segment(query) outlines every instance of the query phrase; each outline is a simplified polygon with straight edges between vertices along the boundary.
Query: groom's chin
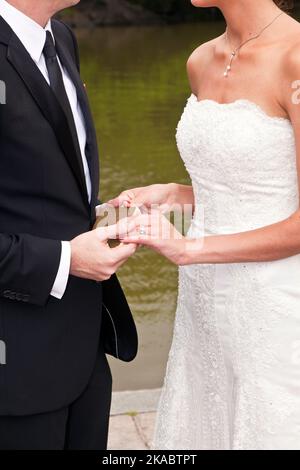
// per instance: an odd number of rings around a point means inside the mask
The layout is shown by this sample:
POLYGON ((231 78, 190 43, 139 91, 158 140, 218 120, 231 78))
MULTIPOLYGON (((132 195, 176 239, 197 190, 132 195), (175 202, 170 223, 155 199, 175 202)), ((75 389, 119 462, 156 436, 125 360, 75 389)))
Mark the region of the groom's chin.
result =
POLYGON ((63 6, 64 9, 67 8, 75 6, 80 3, 80 0, 65 0, 65 6, 63 6))
MULTIPOLYGON (((57 12, 64 10, 71 7, 75 6, 80 3, 80 0, 60 0, 56 1, 53 1, 52 5, 54 10, 57 12)), ((50 2, 53 0, 49 0, 50 2)))

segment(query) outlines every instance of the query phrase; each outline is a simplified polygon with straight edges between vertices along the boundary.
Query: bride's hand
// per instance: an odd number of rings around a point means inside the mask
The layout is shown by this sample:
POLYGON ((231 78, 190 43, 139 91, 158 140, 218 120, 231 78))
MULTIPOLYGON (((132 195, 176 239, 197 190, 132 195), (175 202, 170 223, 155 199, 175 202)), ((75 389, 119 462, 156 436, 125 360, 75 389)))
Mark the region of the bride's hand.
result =
POLYGON ((133 218, 129 221, 127 234, 121 237, 122 243, 134 243, 138 245, 145 245, 164 256, 176 265, 185 265, 186 252, 191 241, 186 239, 169 221, 167 218, 158 211, 153 211, 149 214, 141 215, 133 218))
POLYGON ((175 199, 176 184, 156 184, 124 191, 116 198, 107 202, 112 205, 116 208, 123 206, 127 207, 138 206, 143 206, 150 210, 152 206, 156 206, 161 211, 168 210, 172 205, 175 199))

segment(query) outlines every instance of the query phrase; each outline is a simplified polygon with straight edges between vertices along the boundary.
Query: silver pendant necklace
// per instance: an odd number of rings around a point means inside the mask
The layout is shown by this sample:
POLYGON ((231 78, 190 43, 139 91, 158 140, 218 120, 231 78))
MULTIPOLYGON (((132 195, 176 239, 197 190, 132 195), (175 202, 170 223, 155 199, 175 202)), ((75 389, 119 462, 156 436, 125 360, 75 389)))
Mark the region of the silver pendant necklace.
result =
MULTIPOLYGON (((239 52, 246 44, 259 38, 267 28, 268 28, 285 12, 280 12, 275 18, 262 29, 259 33, 243 42, 231 52, 230 57, 229 64, 227 65, 223 75, 226 79, 227 78, 232 69, 232 64, 234 60, 238 55, 239 52)), ((226 40, 231 48, 232 48, 231 42, 230 42, 228 34, 228 27, 226 30, 226 40)))

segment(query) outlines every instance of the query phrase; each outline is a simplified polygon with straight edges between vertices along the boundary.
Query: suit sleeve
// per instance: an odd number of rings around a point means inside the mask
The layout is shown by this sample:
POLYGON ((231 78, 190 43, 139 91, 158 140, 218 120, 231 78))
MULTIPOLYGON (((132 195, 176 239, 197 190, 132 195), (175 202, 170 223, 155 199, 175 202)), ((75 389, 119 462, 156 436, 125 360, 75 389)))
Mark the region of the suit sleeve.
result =
POLYGON ((40 306, 44 306, 47 302, 55 281, 60 264, 61 252, 61 241, 58 241, 36 237, 28 234, 0 234, 0 296, 15 301, 22 302, 26 302, 40 306))

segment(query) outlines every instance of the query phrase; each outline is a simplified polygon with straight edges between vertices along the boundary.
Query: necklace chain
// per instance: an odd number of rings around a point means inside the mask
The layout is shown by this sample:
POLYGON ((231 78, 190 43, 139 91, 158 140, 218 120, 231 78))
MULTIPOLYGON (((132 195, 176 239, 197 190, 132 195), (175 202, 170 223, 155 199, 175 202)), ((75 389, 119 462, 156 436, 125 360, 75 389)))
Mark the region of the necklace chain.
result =
MULTIPOLYGON (((230 61, 226 68, 224 73, 224 77, 227 78, 229 74, 229 73, 232 69, 232 65, 233 61, 237 56, 239 51, 247 44, 251 41, 253 41, 259 38, 263 33, 268 28, 273 25, 273 23, 285 12, 280 12, 274 19, 263 28, 260 32, 244 41, 237 47, 232 50, 230 57, 230 61)), ((228 34, 228 27, 226 30, 226 40, 231 48, 233 48, 232 47, 228 34)))

